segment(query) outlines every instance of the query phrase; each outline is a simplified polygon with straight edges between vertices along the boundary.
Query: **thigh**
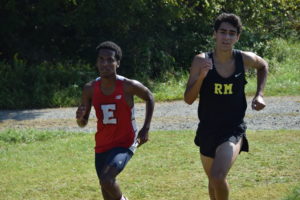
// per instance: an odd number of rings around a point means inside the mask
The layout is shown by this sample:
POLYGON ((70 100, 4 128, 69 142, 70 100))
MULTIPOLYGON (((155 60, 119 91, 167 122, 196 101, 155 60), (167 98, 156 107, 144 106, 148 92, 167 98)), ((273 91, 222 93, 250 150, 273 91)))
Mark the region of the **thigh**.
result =
POLYGON ((235 161, 240 151, 242 143, 242 138, 240 137, 238 141, 235 143, 229 140, 221 144, 217 147, 214 161, 211 169, 213 174, 214 173, 220 173, 224 175, 225 177, 228 173, 228 172, 235 161))
POLYGON ((95 167, 97 174, 98 177, 100 177, 101 170, 102 172, 107 159, 108 152, 103 152, 101 153, 95 153, 95 167))
POLYGON ((200 157, 203 168, 207 176, 210 177, 212 165, 214 160, 213 158, 206 156, 202 154, 200 154, 200 157))

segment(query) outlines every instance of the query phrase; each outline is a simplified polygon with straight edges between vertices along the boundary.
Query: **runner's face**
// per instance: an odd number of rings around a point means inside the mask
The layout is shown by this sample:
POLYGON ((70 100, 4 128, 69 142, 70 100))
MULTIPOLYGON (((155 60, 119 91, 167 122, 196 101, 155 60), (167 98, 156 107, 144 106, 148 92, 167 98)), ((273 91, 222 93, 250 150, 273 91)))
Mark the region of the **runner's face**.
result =
POLYGON ((116 70, 119 66, 119 62, 116 59, 115 55, 115 51, 108 49, 100 49, 99 52, 96 65, 100 75, 100 77, 106 78, 108 77, 115 76, 116 74, 116 70))
POLYGON ((236 28, 229 23, 225 22, 222 22, 218 30, 216 31, 214 31, 214 37, 216 41, 216 45, 217 49, 224 50, 232 50, 234 45, 239 39, 239 35, 237 32, 237 28, 236 28))

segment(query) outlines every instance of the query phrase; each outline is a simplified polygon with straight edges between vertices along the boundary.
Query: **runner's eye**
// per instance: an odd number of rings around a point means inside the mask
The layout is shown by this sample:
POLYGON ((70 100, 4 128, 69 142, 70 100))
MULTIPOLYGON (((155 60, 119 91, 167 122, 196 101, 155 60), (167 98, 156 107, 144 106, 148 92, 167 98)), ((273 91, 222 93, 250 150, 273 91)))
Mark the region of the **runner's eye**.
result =
POLYGON ((229 36, 234 37, 236 34, 236 32, 229 32, 229 36))

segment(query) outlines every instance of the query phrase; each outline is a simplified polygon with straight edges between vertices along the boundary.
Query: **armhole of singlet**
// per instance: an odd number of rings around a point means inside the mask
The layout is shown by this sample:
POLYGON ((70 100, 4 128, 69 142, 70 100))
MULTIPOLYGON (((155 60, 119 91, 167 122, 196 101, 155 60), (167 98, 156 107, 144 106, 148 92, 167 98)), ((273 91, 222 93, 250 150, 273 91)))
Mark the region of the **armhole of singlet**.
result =
POLYGON ((245 74, 244 64, 241 52, 240 50, 234 50, 234 54, 236 58, 237 65, 235 65, 239 67, 238 72, 243 72, 241 73, 245 74))
POLYGON ((99 83, 100 79, 99 77, 93 81, 92 86, 92 103, 94 100, 95 95, 97 92, 96 88, 99 83))
POLYGON ((94 80, 97 81, 101 79, 101 77, 98 77, 94 80))
POLYGON ((97 86, 98 84, 99 86, 100 79, 101 81, 100 77, 99 77, 95 79, 92 84, 93 91, 95 91, 95 89, 97 86))
POLYGON ((205 58, 212 58, 212 52, 205 52, 205 58))
POLYGON ((214 53, 210 52, 206 52, 205 54, 205 58, 209 58, 213 60, 212 61, 213 67, 212 65, 213 69, 215 68, 214 63, 213 57, 212 54, 214 53))
POLYGON ((97 83, 98 85, 101 79, 101 77, 98 77, 93 81, 92 86, 94 92, 95 90, 96 85, 97 87, 97 83))
POLYGON ((248 82, 246 78, 246 71, 245 71, 243 59, 242 54, 240 50, 234 50, 234 51, 236 58, 237 66, 239 67, 238 71, 243 74, 244 84, 247 84, 248 82))
POLYGON ((124 88, 125 82, 124 84, 125 80, 125 77, 118 75, 117 78, 117 82, 116 80, 117 85, 116 85, 117 87, 115 91, 113 92, 121 93, 124 98, 125 101, 125 95, 124 97, 125 91, 124 93, 124 88))
POLYGON ((124 94, 124 87, 125 77, 120 75, 117 75, 117 83, 121 90, 121 93, 124 94))

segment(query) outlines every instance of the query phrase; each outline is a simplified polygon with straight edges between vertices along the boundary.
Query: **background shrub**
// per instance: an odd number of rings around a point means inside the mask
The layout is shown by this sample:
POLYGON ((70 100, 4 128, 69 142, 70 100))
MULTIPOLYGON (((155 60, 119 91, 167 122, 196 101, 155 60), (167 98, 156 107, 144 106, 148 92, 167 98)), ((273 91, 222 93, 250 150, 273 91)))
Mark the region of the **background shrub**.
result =
POLYGON ((201 0, 197 1, 177 0, 160 0, 156 1, 134 0, 112 0, 108 1, 100 0, 41 0, 37 1, 31 0, 18 1, 14 0, 0 1, 0 70, 1 74, 0 97, 0 109, 6 109, 36 107, 52 107, 70 105, 75 105, 76 101, 71 97, 78 94, 76 87, 81 87, 84 81, 97 75, 94 73, 95 49, 98 43, 107 40, 115 41, 123 48, 124 56, 119 73, 142 81, 147 84, 168 74, 179 71, 186 72, 193 56, 197 53, 211 50, 213 46, 212 36, 212 24, 216 16, 222 12, 232 12, 241 16, 244 26, 241 39, 236 48, 253 51, 264 57, 274 47, 268 46, 274 38, 293 38, 299 40, 300 24, 299 0, 293 1, 269 0, 201 0))

